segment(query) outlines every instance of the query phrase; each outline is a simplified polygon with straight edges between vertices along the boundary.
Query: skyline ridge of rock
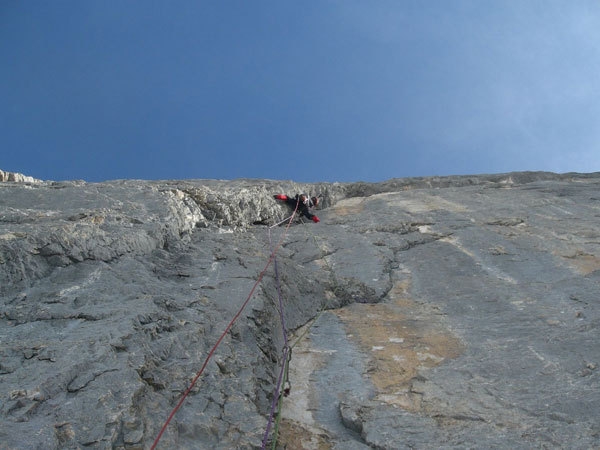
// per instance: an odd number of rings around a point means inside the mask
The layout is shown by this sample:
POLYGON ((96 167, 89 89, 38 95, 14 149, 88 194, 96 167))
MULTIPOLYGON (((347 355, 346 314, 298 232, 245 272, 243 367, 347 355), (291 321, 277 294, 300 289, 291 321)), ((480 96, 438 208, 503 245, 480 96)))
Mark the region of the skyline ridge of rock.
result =
POLYGON ((41 180, 38 180, 30 176, 27 176, 19 173, 11 172, 0 170, 0 182, 25 182, 34 183, 41 182, 41 180))
MULTIPOLYGON (((405 186, 417 187, 422 185, 430 187, 439 186, 460 185, 461 178, 466 183, 472 184, 476 182, 497 182, 515 176, 519 182, 530 182, 536 180, 583 178, 596 177, 600 172, 563 172, 559 173, 546 171, 519 171, 495 173, 452 174, 448 175, 429 175, 398 177, 385 180, 368 182, 360 180, 342 182, 338 181, 319 181, 298 183, 306 185, 329 184, 337 184, 350 185, 354 184, 385 185, 401 183, 405 186)), ((20 173, 0 170, 0 182, 61 182, 106 183, 122 181, 158 182, 179 181, 209 182, 230 182, 234 181, 265 182, 282 182, 297 183, 293 180, 254 178, 243 177, 232 179, 202 178, 168 179, 141 179, 137 178, 109 179, 102 181, 88 181, 81 179, 49 180, 42 180, 20 173)))

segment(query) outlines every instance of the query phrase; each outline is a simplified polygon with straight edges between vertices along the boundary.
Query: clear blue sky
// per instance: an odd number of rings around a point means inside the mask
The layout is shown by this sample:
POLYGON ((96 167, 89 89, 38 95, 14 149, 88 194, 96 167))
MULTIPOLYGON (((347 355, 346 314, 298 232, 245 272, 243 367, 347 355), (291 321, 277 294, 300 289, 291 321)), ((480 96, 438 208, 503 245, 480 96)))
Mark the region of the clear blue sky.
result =
POLYGON ((488 173, 528 170, 600 172, 600 2, 596 0, 342 0, 274 1, 126 0, 0 1, 0 169, 52 180, 81 179, 94 182, 112 179, 264 178, 302 181, 379 181, 395 177, 488 173))

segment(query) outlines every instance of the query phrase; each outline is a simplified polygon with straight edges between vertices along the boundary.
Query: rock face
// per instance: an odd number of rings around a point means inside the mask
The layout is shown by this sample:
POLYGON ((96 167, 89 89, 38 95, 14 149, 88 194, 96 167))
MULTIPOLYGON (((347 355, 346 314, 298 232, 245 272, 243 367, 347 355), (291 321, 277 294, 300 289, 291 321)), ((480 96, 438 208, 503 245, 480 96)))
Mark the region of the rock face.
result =
POLYGON ((277 431, 277 448, 391 449, 412 448, 596 448, 600 446, 600 346, 600 174, 517 173, 494 175, 390 180, 384 183, 302 184, 264 180, 117 181, 95 184, 76 182, 2 183, 0 191, 0 449, 150 448, 171 412, 261 276, 261 282, 164 432, 157 448, 261 448, 267 428, 269 449, 277 431), (301 192, 323 195, 320 224, 300 220, 269 228, 292 213, 273 199, 272 194, 301 192), (285 349, 290 348, 292 356, 279 418, 271 420, 270 414, 285 349), (274 262, 269 257, 281 238, 274 262))
POLYGON ((23 175, 23 174, 11 172, 7 172, 0 170, 0 182, 17 182, 38 183, 42 180, 38 180, 32 177, 23 175))

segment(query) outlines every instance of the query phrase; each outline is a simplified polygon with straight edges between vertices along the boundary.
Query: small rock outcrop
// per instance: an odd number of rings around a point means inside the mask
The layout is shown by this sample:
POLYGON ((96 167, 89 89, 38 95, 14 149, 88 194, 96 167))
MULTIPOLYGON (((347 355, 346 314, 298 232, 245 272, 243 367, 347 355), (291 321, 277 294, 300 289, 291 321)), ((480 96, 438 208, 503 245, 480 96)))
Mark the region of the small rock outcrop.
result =
POLYGON ((220 344, 159 442, 157 448, 258 448, 277 439, 276 448, 400 449, 405 448, 594 448, 600 447, 600 348, 596 343, 600 328, 600 174, 521 173, 491 175, 397 179, 381 183, 330 183, 308 184, 270 180, 217 180, 1 183, 0 193, 0 449, 149 449, 166 420, 260 276, 263 280, 220 344), (292 213, 273 199, 273 194, 298 192, 322 195, 319 225, 298 218, 290 225, 273 226, 292 213), (292 353, 276 426, 270 417, 283 354, 292 353), (278 258, 269 260, 275 246, 278 258))
POLYGON ((7 172, 0 170, 0 182, 19 182, 34 183, 38 183, 42 180, 38 180, 30 176, 28 176, 18 173, 11 172, 7 172))

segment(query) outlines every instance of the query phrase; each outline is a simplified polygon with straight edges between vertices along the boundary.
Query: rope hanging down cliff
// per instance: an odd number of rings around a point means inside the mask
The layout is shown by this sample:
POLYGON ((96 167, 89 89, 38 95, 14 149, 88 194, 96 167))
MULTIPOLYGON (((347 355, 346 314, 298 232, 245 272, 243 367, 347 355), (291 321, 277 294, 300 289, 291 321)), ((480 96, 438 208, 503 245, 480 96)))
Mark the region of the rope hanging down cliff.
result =
MULTIPOLYGON (((221 342, 233 326, 251 299, 257 287, 266 273, 268 268, 275 258, 276 254, 288 232, 289 228, 295 217, 300 202, 297 202, 295 209, 290 217, 285 230, 274 249, 272 251, 266 264, 260 273, 256 281, 250 291, 246 299, 233 318, 229 323, 214 345, 209 352, 202 366, 193 379, 189 386, 184 392, 179 401, 169 415, 152 445, 151 450, 155 449, 171 421, 184 402, 202 374, 221 342)), ((283 220, 280 224, 284 222, 283 220)))
MULTIPOLYGON (((275 421, 275 425, 270 449, 275 450, 277 446, 279 427, 282 415, 283 397, 287 397, 290 391, 289 382, 289 371, 293 348, 305 337, 328 306, 328 301, 324 302, 317 314, 310 322, 301 335, 290 346, 285 322, 284 307, 281 291, 281 287, 276 257, 274 260, 274 264, 276 279, 276 287, 278 291, 280 319, 284 341, 284 345, 282 349, 282 364, 274 392, 270 414, 268 421, 261 448, 265 450, 269 436, 271 426, 275 421), (282 391, 281 386, 288 384, 282 391)), ((323 259, 332 277, 332 283, 335 293, 340 286, 328 261, 323 259)), ((323 254, 327 254, 317 240, 316 234, 312 233, 316 247, 320 249, 323 254)), ((271 240, 270 229, 269 230, 269 240, 271 240)))
MULTIPOLYGON (((285 318, 283 301, 278 266, 276 256, 273 258, 274 262, 274 267, 279 306, 280 321, 282 329, 282 333, 284 342, 282 359, 283 363, 281 367, 273 397, 270 413, 262 443, 262 449, 264 450, 268 439, 274 416, 276 407, 281 404, 280 399, 281 396, 280 391, 282 383, 287 372, 286 368, 289 366, 289 360, 291 356, 291 350, 288 344, 288 340, 287 329, 285 323, 285 318)), ((271 227, 269 229, 269 243, 272 250, 272 248, 271 227)))

